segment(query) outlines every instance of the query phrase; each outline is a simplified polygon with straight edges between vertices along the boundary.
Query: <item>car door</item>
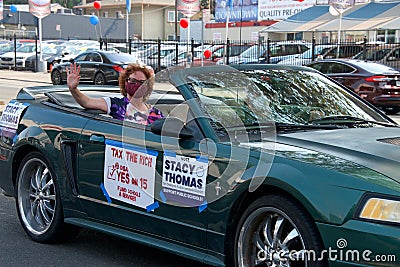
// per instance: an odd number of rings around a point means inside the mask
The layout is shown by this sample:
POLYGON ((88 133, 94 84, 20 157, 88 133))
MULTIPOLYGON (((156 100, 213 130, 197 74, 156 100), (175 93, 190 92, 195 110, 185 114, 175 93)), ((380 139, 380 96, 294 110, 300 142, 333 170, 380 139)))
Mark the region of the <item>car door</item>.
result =
MULTIPOLYGON (((164 161, 167 157, 172 161, 179 162, 182 167, 185 162, 189 162, 194 166, 204 166, 204 160, 207 156, 199 152, 200 141, 204 139, 201 131, 194 120, 190 120, 197 133, 197 138, 190 140, 180 140, 175 137, 161 135, 151 132, 151 127, 132 123, 125 123, 109 118, 100 118, 89 121, 83 130, 79 146, 78 167, 79 193, 82 204, 91 220, 99 220, 126 229, 149 234, 170 240, 187 243, 204 248, 206 244, 206 224, 207 212, 199 212, 199 200, 195 206, 183 207, 186 203, 178 200, 178 205, 164 200, 169 199, 170 195, 180 196, 188 205, 192 203, 189 190, 184 189, 180 191, 170 187, 165 187, 162 182, 163 172, 167 165, 164 161)), ((179 171, 175 169, 174 175, 181 171, 193 170, 183 166, 179 171)), ((178 178, 170 174, 169 178, 177 183, 178 178)), ((171 110, 172 104, 166 104, 167 108, 171 110)), ((172 169, 173 164, 169 163, 167 168, 172 169)))
POLYGON ((80 76, 81 76, 81 80, 85 81, 90 80, 90 77, 88 71, 88 63, 90 59, 89 57, 89 53, 84 53, 82 54, 77 56, 74 60, 75 63, 81 67, 80 76))
POLYGON ((102 64, 102 56, 97 52, 91 52, 87 54, 86 60, 84 64, 85 72, 85 74, 88 80, 94 80, 94 77, 95 75, 98 71, 100 67, 100 64, 102 64))

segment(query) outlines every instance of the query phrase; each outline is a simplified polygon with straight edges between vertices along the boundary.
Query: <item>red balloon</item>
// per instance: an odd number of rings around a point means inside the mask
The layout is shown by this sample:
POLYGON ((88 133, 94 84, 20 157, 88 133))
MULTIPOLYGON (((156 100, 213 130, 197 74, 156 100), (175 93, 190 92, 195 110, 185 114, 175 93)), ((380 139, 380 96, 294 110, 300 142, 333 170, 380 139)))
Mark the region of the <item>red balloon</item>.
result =
POLYGON ((95 1, 94 0, 93 5, 96 10, 100 10, 101 8, 101 2, 99 1, 95 1))
POLYGON ((189 25, 189 20, 185 18, 182 18, 180 21, 180 26, 183 28, 187 28, 189 25))
POLYGON ((212 54, 210 50, 205 50, 204 52, 204 56, 206 59, 210 58, 212 54))

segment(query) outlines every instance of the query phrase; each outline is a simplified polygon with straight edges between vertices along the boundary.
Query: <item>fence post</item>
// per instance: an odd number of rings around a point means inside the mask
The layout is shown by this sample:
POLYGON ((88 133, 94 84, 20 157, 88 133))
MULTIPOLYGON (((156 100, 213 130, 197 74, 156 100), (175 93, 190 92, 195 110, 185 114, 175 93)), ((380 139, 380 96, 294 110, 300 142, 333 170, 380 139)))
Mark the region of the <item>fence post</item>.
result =
POLYGON ((14 32, 14 68, 15 72, 17 68, 16 64, 17 56, 16 50, 17 48, 16 35, 14 32))
MULTIPOLYGON (((268 36, 267 42, 266 61, 269 65, 270 63, 270 49, 271 41, 269 37, 268 36)), ((259 54, 258 56, 260 56, 259 54)))
POLYGON ((363 43, 363 54, 362 59, 364 60, 366 59, 367 45, 367 38, 368 37, 364 36, 363 43))
POLYGON ((129 35, 128 42, 129 42, 128 45, 128 53, 131 54, 132 50, 132 39, 129 35))
POLYGON ((178 41, 176 41, 175 44, 175 65, 178 65, 178 57, 179 51, 178 50, 179 44, 178 46, 178 41))
POLYGON ((162 39, 158 38, 158 44, 157 42, 158 46, 157 45, 158 49, 157 64, 156 70, 158 73, 161 69, 161 65, 160 67, 161 63, 161 40, 162 39))
POLYGON ((35 34, 35 45, 36 43, 35 48, 35 65, 34 72, 38 72, 38 63, 39 59, 38 54, 38 35, 35 34))
POLYGON ((231 39, 227 38, 226 51, 226 65, 229 65, 230 49, 230 40, 231 39))
POLYGON ((316 40, 314 34, 312 37, 312 48, 311 46, 312 52, 312 61, 315 61, 316 57, 315 59, 315 52, 316 40))
POLYGON ((190 64, 194 63, 193 62, 194 54, 194 40, 192 37, 191 42, 191 51, 190 64))

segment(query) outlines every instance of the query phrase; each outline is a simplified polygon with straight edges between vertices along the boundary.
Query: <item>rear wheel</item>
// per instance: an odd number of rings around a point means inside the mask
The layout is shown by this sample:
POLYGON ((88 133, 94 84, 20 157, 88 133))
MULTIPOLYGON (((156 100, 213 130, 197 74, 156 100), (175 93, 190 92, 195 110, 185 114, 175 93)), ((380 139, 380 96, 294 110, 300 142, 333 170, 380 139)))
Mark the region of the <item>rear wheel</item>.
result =
POLYGON ((19 219, 24 230, 32 240, 42 243, 48 243, 59 242, 74 237, 79 231, 78 227, 70 225, 64 223, 64 219, 62 205, 59 188, 53 171, 46 159, 39 152, 30 152, 23 160, 18 171, 17 177, 16 192, 17 199, 16 203, 19 219))
POLYGON ((62 79, 61 72, 58 70, 53 70, 51 73, 51 80, 54 86, 55 85, 60 85, 64 83, 62 79))
POLYGON ((106 83, 106 79, 103 73, 100 72, 96 74, 94 80, 94 84, 97 85, 105 85, 106 83))
POLYGON ((396 114, 400 111, 400 107, 386 107, 382 108, 384 112, 388 115, 394 115, 396 114))
POLYGON ((240 219, 232 247, 228 257, 231 257, 234 262, 229 264, 229 266, 242 267, 265 266, 277 266, 288 267, 295 266, 306 267, 327 266, 326 258, 325 260, 318 259, 323 247, 319 233, 315 225, 309 216, 298 203, 288 198, 281 195, 269 195, 256 200, 247 208, 240 219), (308 251, 315 252, 316 256, 308 251))

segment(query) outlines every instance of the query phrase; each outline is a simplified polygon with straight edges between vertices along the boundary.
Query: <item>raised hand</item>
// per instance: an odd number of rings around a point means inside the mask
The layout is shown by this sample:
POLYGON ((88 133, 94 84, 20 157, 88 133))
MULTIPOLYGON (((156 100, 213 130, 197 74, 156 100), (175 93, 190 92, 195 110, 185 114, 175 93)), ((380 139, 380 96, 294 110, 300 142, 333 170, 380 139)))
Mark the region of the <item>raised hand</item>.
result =
POLYGON ((81 67, 79 66, 77 67, 76 63, 71 63, 69 68, 67 67, 66 66, 67 78, 67 84, 70 90, 75 90, 77 87, 79 83, 80 79, 80 71, 81 67))

